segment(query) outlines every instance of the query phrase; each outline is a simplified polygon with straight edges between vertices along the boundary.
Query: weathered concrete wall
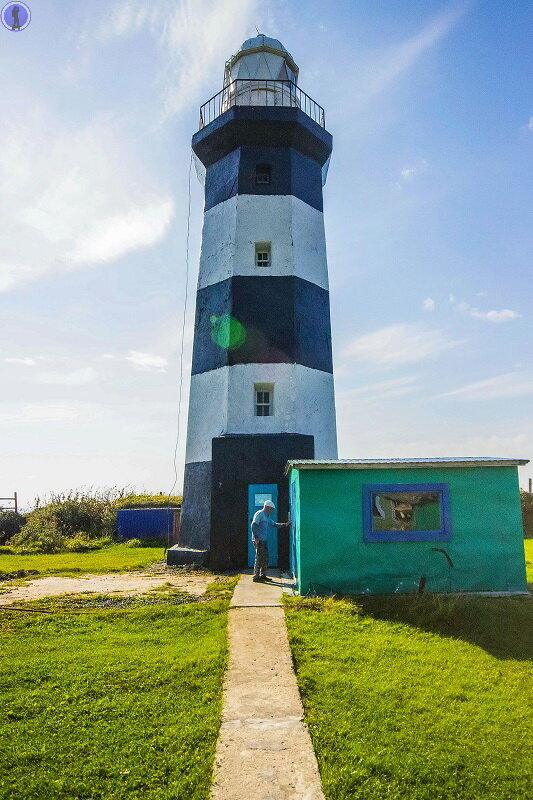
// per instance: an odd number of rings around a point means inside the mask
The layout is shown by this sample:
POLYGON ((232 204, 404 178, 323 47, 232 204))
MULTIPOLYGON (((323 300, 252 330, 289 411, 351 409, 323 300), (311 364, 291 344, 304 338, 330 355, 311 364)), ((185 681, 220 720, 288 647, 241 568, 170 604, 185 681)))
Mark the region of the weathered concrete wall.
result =
POLYGON ((192 376, 190 393, 187 447, 187 463, 211 461, 211 442, 213 438, 228 433, 258 434, 289 433, 311 434, 314 438, 316 458, 336 458, 337 454, 333 376, 329 373, 311 369, 297 364, 243 364, 223 368, 192 376), (254 410, 254 383, 274 383, 274 412, 272 416, 257 417, 254 410))
POLYGON ((225 280, 233 275, 252 276, 297 276, 312 282, 323 289, 328 289, 328 278, 323 214, 298 198, 291 196, 262 196, 249 194, 236 196, 211 208, 204 217, 198 289, 202 289, 209 285, 225 280), (270 267, 262 267, 259 272, 255 264, 255 242, 272 242, 272 263, 270 267))
POLYGON ((181 515, 179 542, 180 546, 198 549, 209 549, 209 537, 211 514, 211 453, 208 460, 185 464, 184 483, 184 496, 181 515))

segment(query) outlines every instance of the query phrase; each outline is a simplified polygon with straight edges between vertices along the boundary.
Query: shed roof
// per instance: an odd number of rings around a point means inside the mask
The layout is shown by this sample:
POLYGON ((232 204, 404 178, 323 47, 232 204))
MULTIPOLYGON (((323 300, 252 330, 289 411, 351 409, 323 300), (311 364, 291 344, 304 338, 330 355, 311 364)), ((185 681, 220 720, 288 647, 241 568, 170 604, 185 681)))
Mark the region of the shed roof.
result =
POLYGON ((413 468, 421 468, 430 466, 447 467, 481 467, 522 466, 529 463, 528 459, 497 458, 485 457, 465 457, 461 458, 443 457, 441 458, 401 458, 325 460, 291 460, 287 462, 286 473, 291 469, 366 469, 371 468, 384 469, 408 467, 413 468))

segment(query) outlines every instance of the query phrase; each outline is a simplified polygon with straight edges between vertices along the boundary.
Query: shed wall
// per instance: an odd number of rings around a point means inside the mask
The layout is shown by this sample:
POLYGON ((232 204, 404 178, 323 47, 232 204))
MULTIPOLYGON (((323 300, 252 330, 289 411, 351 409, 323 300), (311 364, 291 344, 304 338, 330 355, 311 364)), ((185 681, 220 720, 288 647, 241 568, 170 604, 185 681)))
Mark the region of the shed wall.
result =
POLYGON ((326 594, 330 592, 363 593, 389 593, 414 591, 421 576, 426 576, 428 591, 526 591, 523 532, 516 467, 433 468, 293 470, 291 480, 300 503, 299 518, 294 531, 300 593, 326 594), (364 542, 363 537, 363 485, 442 483, 449 486, 451 509, 452 533, 450 541, 364 542), (433 547, 444 548, 455 566, 450 566, 445 555, 433 547))

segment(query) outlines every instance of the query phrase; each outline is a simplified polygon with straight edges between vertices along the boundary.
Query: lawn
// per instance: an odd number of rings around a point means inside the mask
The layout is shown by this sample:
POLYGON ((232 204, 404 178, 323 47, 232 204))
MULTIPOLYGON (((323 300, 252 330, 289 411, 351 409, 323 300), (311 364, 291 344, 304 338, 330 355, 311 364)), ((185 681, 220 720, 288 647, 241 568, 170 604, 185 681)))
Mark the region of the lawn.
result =
POLYGON ((99 550, 83 553, 68 552, 53 554, 22 555, 0 552, 0 573, 6 573, 21 570, 36 570, 40 573, 46 574, 61 573, 96 573, 119 572, 141 569, 163 559, 164 547, 129 547, 124 544, 114 544, 99 550))
POLYGON ((533 539, 528 539, 524 541, 525 547, 526 567, 527 573, 527 579, 530 589, 533 590, 533 539))
POLYGON ((222 680, 226 662, 227 598, 206 603, 177 606, 163 603, 120 611, 87 611, 77 614, 62 612, 46 614, 0 612, 2 647, 0 747, 0 799, 5 800, 127 800, 208 800, 214 751, 220 721, 222 680))
POLYGON ((357 599, 290 599, 286 603, 289 634, 307 720, 317 755, 327 800, 511 800, 530 800, 533 781, 533 599, 429 596, 357 599))

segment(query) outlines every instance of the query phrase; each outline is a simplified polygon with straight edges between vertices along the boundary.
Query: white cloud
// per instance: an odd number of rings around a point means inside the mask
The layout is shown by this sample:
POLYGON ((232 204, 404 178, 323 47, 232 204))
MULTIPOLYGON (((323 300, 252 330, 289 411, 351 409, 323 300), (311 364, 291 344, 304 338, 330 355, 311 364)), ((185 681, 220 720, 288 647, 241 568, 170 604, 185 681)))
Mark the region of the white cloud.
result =
POLYGON ((370 64, 359 66, 359 83, 361 87, 359 94, 359 102, 368 100, 386 89, 396 81, 400 76, 411 68, 424 53, 435 45, 450 32, 469 8, 471 3, 467 2, 452 6, 435 16, 416 34, 404 41, 387 49, 386 51, 373 55, 370 64))
POLYGON ((200 94, 212 80, 213 74, 220 74, 220 68, 242 40, 250 36, 254 24, 260 24, 262 18, 269 9, 263 9, 259 0, 162 0, 151 4, 146 0, 119 0, 101 16, 102 21, 97 30, 97 38, 104 43, 116 38, 125 38, 144 30, 151 32, 159 48, 161 64, 160 83, 162 87, 163 121, 194 102, 198 102, 200 94))
POLYGON ((48 385, 77 386, 83 386, 92 383, 97 377, 96 371, 91 367, 85 367, 69 372, 62 373, 60 372, 47 372, 38 374, 36 377, 37 382, 48 385))
POLYGON ((435 310, 435 302, 433 298, 429 297, 428 297, 424 299, 422 303, 422 307, 424 311, 428 311, 430 312, 435 310))
POLYGON ((509 309, 482 311, 468 303, 464 301, 458 302, 454 295, 450 295, 449 300, 451 304, 456 306, 460 312, 475 319, 478 319, 497 324, 522 317, 519 312, 509 309))
POLYGON ((162 238, 171 221, 174 207, 171 198, 147 202, 143 208, 132 208, 121 214, 98 221, 89 232, 78 237, 69 255, 74 264, 89 264, 110 261, 122 256, 129 252, 153 245, 162 238))
POLYGON ((83 127, 64 126, 56 121, 31 98, 27 98, 23 109, 13 113, 0 130, 0 212, 5 233, 0 243, 0 291, 9 289, 49 274, 113 260, 135 250, 151 246, 166 234, 173 212, 173 202, 169 191, 160 188, 142 166, 142 161, 129 141, 108 118, 95 119, 83 127))
POLYGON ((136 351, 129 351, 129 355, 125 359, 130 362, 140 369, 157 371, 165 373, 168 362, 166 358, 157 355, 136 351))
POLYGON ((365 398, 369 397, 376 400, 400 396, 412 393, 416 390, 416 378, 413 376, 405 376, 403 377, 375 382, 339 392, 337 396, 338 404, 342 406, 349 404, 353 401, 361 397, 365 398))
POLYGON ((521 316, 518 312, 509 309, 495 310, 491 310, 487 312, 481 312, 476 309, 473 309, 473 316, 495 323, 500 323, 509 320, 518 318, 521 316))
POLYGON ((533 132, 533 116, 530 116, 526 127, 531 132, 533 132))
POLYGON ((476 401, 486 399, 495 399, 521 397, 533 394, 533 375, 520 372, 509 372, 479 381, 474 382, 437 396, 440 397, 447 397, 456 396, 469 401, 472 400, 476 401))
POLYGON ((4 358, 4 362, 9 364, 29 366, 33 366, 37 363, 33 358, 25 357, 26 358, 9 357, 4 358))
POLYGON ((419 362, 457 345, 459 342, 450 340, 442 330, 416 324, 394 324, 379 329, 371 333, 358 337, 344 349, 343 358, 353 357, 363 360, 369 361, 381 366, 393 366, 402 364, 419 362))
POLYGON ((417 162, 409 166, 404 167, 401 171, 401 178, 405 181, 409 181, 413 179, 416 175, 422 172, 427 168, 427 164, 426 160, 422 159, 417 162))

